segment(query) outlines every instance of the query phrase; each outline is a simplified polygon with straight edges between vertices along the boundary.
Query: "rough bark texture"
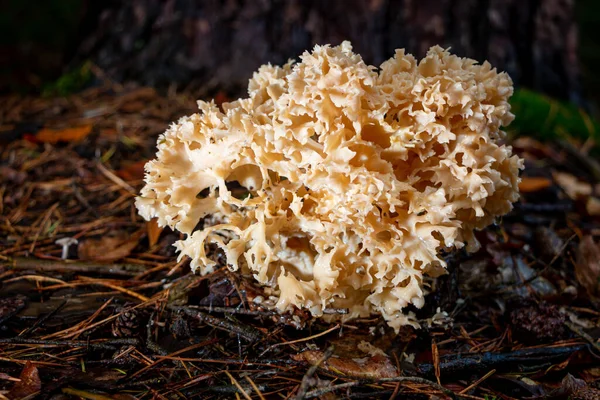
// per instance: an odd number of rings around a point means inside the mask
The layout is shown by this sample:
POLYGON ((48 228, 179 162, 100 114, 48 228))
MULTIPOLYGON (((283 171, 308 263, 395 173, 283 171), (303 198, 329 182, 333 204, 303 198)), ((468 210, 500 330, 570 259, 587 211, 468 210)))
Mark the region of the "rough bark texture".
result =
POLYGON ((173 84, 185 86, 193 82, 198 87, 223 89, 238 94, 256 67, 267 62, 281 64, 317 44, 337 44, 346 39, 350 40, 366 62, 377 65, 391 56, 395 48, 403 48, 421 58, 430 46, 437 44, 452 48, 453 52, 480 60, 488 60, 500 69, 509 72, 516 83, 559 97, 578 100, 579 94, 576 52, 577 42, 573 0, 267 0, 133 0, 113 3, 90 2, 87 27, 88 33, 79 50, 80 57, 92 59, 111 76, 121 80, 136 80, 146 84, 162 86, 173 84))

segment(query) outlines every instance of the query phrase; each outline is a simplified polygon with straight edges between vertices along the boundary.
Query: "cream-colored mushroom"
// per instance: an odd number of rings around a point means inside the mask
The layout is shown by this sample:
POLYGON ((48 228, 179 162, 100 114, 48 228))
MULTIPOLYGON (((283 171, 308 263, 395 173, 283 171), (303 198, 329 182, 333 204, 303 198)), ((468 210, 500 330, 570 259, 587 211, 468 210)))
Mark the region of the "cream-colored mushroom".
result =
POLYGON ((518 173, 523 164, 501 140, 506 135, 499 129, 512 121, 508 99, 513 92, 511 78, 488 65, 455 56, 435 46, 421 62, 400 50, 378 68, 366 65, 346 41, 337 47, 318 46, 302 55, 299 63, 291 62, 282 67, 262 66, 248 83, 248 97, 217 107, 214 103, 198 102, 201 113, 182 118, 159 137, 157 158, 146 165, 146 184, 136 202, 141 216, 185 233, 187 237, 176 244, 181 256, 190 256, 192 269, 209 274, 216 264, 205 255, 204 244, 216 243, 225 253, 229 269, 250 275, 265 288, 265 295, 275 297, 281 312, 296 307, 308 309, 314 316, 322 316, 324 309, 347 309, 344 319, 379 313, 396 329, 412 320, 402 310, 409 305, 423 306, 423 276, 440 274, 445 266, 438 251, 466 246, 469 251, 478 248, 474 233, 509 211, 518 197, 518 173), (203 229, 195 230, 202 220, 203 229))
POLYGON ((62 246, 62 251, 61 258, 63 259, 67 259, 68 257, 69 250, 72 245, 74 245, 78 244, 78 240, 74 238, 69 237, 65 237, 55 241, 55 244, 62 246))

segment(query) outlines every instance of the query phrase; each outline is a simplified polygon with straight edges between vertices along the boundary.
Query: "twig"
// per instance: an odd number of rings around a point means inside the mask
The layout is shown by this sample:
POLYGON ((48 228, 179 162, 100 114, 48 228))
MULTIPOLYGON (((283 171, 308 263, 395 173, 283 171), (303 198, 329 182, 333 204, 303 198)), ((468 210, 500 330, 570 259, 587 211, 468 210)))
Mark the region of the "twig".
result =
POLYGON ((75 197, 87 210, 91 212, 94 217, 99 218, 101 217, 99 213, 94 209, 81 193, 75 181, 74 180, 71 184, 71 186, 72 190, 75 197))
POLYGON ((334 349, 333 347, 329 347, 324 353, 322 357, 314 364, 309 368, 303 378, 297 393, 295 400, 301 400, 306 399, 308 395, 307 391, 311 384, 312 377, 323 362, 324 362, 332 356, 334 349))
POLYGON ((466 393, 476 387, 495 373, 496 371, 497 370, 493 369, 476 381, 458 393, 461 394, 468 394, 466 393))
POLYGON ((268 352, 275 348, 280 346, 293 344, 311 340, 327 334, 331 332, 340 328, 339 324, 327 330, 311 336, 295 340, 284 342, 274 344, 269 347, 264 351, 261 353, 259 357, 261 357, 268 352))
POLYGON ((242 308, 227 307, 207 306, 186 306, 193 309, 197 309, 205 311, 209 313, 215 313, 236 314, 256 316, 272 316, 276 314, 275 312, 268 311, 250 310, 242 308))
POLYGON ((53 278, 37 275, 24 275, 9 279, 3 282, 8 283, 15 282, 21 280, 30 280, 38 282, 46 282, 62 284, 68 284, 64 281, 59 279, 53 278))
POLYGON ((362 380, 360 381, 347 382, 342 384, 336 385, 314 390, 308 393, 301 399, 309 399, 322 396, 323 395, 340 389, 344 389, 368 383, 384 383, 388 382, 409 383, 416 383, 430 386, 435 389, 443 393, 453 399, 458 399, 463 396, 458 395, 452 391, 432 381, 423 378, 415 377, 394 377, 392 378, 386 378, 369 381, 362 380))
POLYGON ((165 357, 158 358, 155 362, 137 371, 132 375, 131 375, 130 379, 141 374, 147 370, 154 367, 158 364, 165 360, 168 360, 177 355, 208 345, 216 343, 219 339, 213 339, 201 342, 177 351, 165 357))
POLYGON ((325 394, 342 389, 344 389, 360 385, 362 382, 356 381, 354 382, 349 382, 345 383, 314 390, 307 393, 301 399, 309 399, 322 396, 325 394))
MULTIPOLYGON (((488 352, 480 354, 469 354, 459 353, 446 356, 440 357, 440 367, 445 375, 454 374, 461 374, 465 371, 476 372, 483 372, 491 370, 490 369, 505 370, 516 364, 530 366, 535 366, 541 363, 554 362, 561 360, 569 356, 575 352, 583 350, 587 348, 588 344, 582 344, 573 346, 557 347, 549 347, 517 350, 512 352, 502 353, 498 353, 488 352)), ((417 366, 419 373, 428 376, 434 376, 434 366, 430 363, 423 363, 417 366)))
POLYGON ((93 284, 102 286, 110 288, 138 299, 145 303, 149 298, 140 294, 130 290, 114 284, 107 282, 103 280, 81 277, 80 279, 93 284))
POLYGON ((266 400, 260 390, 256 384, 249 376, 245 376, 245 378, 250 384, 254 390, 261 400, 266 400))
POLYGON ((600 165, 597 161, 585 154, 576 147, 571 143, 563 139, 559 139, 558 142, 560 145, 578 160, 584 164, 596 179, 600 180, 600 165))
POLYGON ((112 172, 104 166, 101 162, 97 162, 96 165, 99 171, 106 177, 114 183, 134 195, 137 195, 137 191, 131 186, 112 172))
POLYGON ((125 345, 136 346, 140 344, 138 339, 133 338, 121 339, 106 339, 94 341, 68 340, 52 340, 30 339, 15 337, 14 338, 0 339, 0 343, 4 344, 25 345, 35 345, 43 347, 57 347, 61 346, 91 348, 100 348, 113 350, 117 347, 114 346, 121 346, 125 345))
POLYGON ((599 353, 600 355, 600 343, 589 335, 573 324, 567 321, 565 321, 565 325, 572 331, 590 343, 599 353))
POLYGON ((96 400, 113 400, 113 398, 111 397, 106 396, 98 394, 87 392, 85 391, 72 388, 63 388, 62 391, 65 394, 73 395, 78 396, 85 399, 96 400))
POLYGON ((187 307, 168 307, 175 311, 179 310, 183 311, 186 315, 193 317, 215 328, 232 333, 237 334, 249 341, 258 341, 262 339, 263 335, 260 331, 249 326, 235 324, 234 322, 221 319, 195 309, 187 307))
POLYGON ((60 272, 75 273, 79 272, 86 273, 97 273, 101 274, 126 276, 130 277, 145 271, 146 269, 141 266, 133 264, 106 264, 86 262, 82 262, 45 260, 33 258, 17 257, 1 264, 8 265, 11 269, 20 270, 33 270, 51 272, 60 272))
POLYGON ((242 387, 236 379, 226 370, 224 370, 224 373, 229 377, 231 381, 237 388, 239 392, 243 395, 246 400, 252 400, 250 396, 248 394, 242 387))

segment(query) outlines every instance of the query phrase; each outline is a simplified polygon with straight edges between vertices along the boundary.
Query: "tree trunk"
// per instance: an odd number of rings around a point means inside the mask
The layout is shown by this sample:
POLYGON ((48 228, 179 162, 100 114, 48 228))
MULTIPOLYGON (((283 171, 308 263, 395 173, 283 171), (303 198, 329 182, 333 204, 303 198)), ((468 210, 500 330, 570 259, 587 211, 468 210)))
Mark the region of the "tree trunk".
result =
POLYGON ((352 41, 355 51, 361 54, 367 63, 377 65, 393 55, 395 48, 403 48, 421 58, 430 46, 438 44, 460 55, 488 61, 501 70, 507 71, 516 83, 557 97, 579 101, 578 69, 576 55, 576 29, 573 0, 221 0, 133 0, 109 4, 90 1, 86 26, 88 30, 78 52, 80 59, 90 59, 117 80, 134 80, 154 86, 187 86, 192 84, 199 88, 225 90, 236 95, 241 94, 253 71, 265 63, 281 64, 309 49, 315 44, 337 44, 347 39, 352 41))

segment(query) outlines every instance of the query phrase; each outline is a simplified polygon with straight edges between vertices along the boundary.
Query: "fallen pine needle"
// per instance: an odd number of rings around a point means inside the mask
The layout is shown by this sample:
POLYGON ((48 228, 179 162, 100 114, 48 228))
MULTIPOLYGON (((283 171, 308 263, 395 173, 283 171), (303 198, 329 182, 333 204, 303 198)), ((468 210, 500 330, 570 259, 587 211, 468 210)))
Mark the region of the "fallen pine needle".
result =
POLYGON ((269 351, 276 347, 284 345, 288 345, 302 342, 314 339, 327 334, 331 332, 340 328, 340 327, 339 323, 333 327, 327 330, 314 335, 308 337, 286 342, 278 343, 275 344, 269 347, 259 355, 261 357, 269 351))
POLYGON ((252 400, 250 396, 248 394, 239 383, 229 372, 230 371, 224 370, 225 374, 229 377, 232 382, 246 399, 248 400, 252 400))
POLYGON ((265 400, 264 396, 263 396, 258 387, 255 383, 249 376, 245 376, 245 378, 250 384, 254 390, 261 400, 265 400))
POLYGON ((110 288, 128 295, 132 297, 136 298, 144 302, 148 301, 149 298, 140 294, 130 290, 114 284, 100 280, 88 278, 82 278, 81 279, 94 284, 110 288))
POLYGON ((82 397, 81 398, 93 400, 115 400, 111 397, 110 397, 98 394, 88 392, 81 390, 70 388, 63 388, 62 391, 65 395, 66 394, 82 397))
POLYGON ((23 275, 18 277, 17 277, 6 280, 5 283, 13 282, 21 280, 31 280, 39 282, 45 282, 56 283, 64 285, 69 285, 68 283, 62 280, 38 275, 23 275))
POLYGON ((99 162, 96 164, 99 171, 106 177, 114 183, 134 195, 138 195, 137 194, 136 190, 130 185, 116 175, 104 166, 102 163, 99 162))
POLYGON ((461 395, 465 394, 472 389, 476 387, 485 380, 491 376, 496 372, 496 369, 493 369, 479 379, 464 389, 460 392, 458 393, 461 395))

